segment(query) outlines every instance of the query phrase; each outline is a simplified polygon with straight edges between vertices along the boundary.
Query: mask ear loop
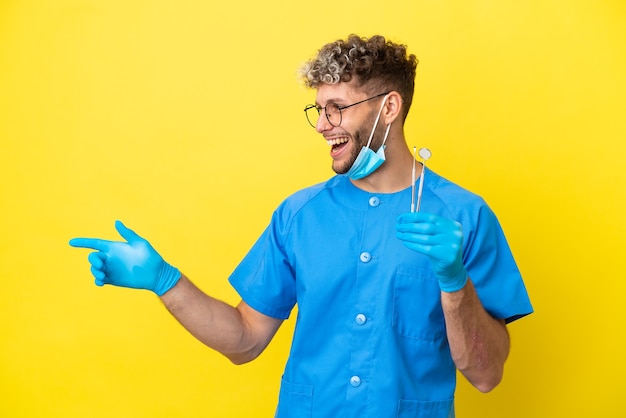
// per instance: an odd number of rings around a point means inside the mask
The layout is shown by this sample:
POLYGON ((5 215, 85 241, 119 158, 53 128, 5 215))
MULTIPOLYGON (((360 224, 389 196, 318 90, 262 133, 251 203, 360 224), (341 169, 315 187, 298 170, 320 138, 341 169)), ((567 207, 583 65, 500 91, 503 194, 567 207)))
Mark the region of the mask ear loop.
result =
POLYGON ((387 127, 384 137, 381 147, 382 148, 384 147, 386 140, 388 136, 390 129, 391 125, 390 123, 387 127))
MULTIPOLYGON (((367 143, 366 148, 370 148, 371 142, 380 117, 388 95, 386 95, 383 100, 379 111, 377 116, 369 138, 367 143)), ((387 138, 387 137, 391 124, 387 126, 387 131, 386 133, 383 141, 383 145, 387 138)))

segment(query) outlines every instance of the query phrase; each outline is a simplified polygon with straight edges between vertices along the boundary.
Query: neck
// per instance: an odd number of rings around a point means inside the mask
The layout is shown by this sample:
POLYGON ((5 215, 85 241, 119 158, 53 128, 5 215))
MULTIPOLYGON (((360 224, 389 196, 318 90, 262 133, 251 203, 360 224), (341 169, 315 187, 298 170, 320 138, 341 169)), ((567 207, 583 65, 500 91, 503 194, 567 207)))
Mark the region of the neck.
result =
MULTIPOLYGON (((362 179, 356 180, 351 180, 355 186, 365 191, 373 193, 394 193, 405 189, 411 186, 413 162, 414 160, 412 150, 407 145, 403 135, 392 138, 390 134, 385 151, 385 162, 372 174, 362 179)), ((416 164, 416 179, 420 175, 422 167, 421 164, 416 164)))

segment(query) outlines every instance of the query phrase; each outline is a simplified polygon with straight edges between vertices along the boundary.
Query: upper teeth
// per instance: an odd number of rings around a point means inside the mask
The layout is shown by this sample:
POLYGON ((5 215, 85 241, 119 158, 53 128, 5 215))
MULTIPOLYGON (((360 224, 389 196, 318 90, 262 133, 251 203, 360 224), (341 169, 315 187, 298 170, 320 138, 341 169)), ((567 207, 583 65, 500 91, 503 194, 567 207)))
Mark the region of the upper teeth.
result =
POLYGON ((328 145, 333 146, 331 145, 336 145, 344 143, 348 141, 348 138, 346 137, 339 137, 341 138, 327 139, 327 141, 328 145))

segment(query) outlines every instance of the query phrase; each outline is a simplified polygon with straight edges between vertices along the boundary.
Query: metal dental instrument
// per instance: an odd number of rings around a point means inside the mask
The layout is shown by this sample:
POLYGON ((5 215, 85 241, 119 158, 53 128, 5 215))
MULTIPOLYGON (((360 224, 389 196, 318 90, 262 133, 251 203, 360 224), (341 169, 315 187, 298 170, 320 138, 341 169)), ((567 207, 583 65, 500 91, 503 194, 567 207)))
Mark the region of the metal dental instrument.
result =
MULTIPOLYGON (((417 205, 415 211, 419 212, 421 204, 422 193, 425 173, 426 162, 432 155, 431 151, 427 148, 421 148, 418 153, 422 160, 422 170, 420 175, 420 179, 417 196, 417 205)), ((415 167, 415 158, 413 163, 415 167)), ((415 171, 415 168, 412 170, 415 171)), ((414 181, 413 186, 414 186, 414 181)))
POLYGON ((416 173, 416 152, 417 150, 415 146, 413 148, 413 158, 412 175, 412 179, 411 186, 412 184, 411 204, 411 208, 410 212, 412 213, 415 212, 415 185, 416 177, 415 179, 416 173))

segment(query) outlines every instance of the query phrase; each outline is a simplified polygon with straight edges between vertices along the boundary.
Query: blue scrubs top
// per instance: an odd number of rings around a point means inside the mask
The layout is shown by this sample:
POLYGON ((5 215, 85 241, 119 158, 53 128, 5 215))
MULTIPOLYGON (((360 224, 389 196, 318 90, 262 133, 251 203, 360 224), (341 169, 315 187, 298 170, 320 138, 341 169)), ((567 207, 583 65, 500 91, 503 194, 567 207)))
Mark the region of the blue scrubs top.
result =
MULTIPOLYGON (((326 182, 300 191, 286 199, 275 211, 270 224, 230 277, 230 282, 248 305, 266 315, 286 320, 297 303, 297 317, 290 355, 283 374, 276 417, 319 418, 453 417, 456 370, 449 350, 438 284, 427 257, 408 249, 395 236, 396 217, 410 210, 411 188, 391 194, 369 193, 357 188, 344 176, 335 176, 326 182)), ((520 274, 498 221, 482 198, 465 190, 427 169, 420 210, 456 220, 462 224, 464 233, 463 262, 485 309, 493 316, 510 322, 533 311, 520 274)))

